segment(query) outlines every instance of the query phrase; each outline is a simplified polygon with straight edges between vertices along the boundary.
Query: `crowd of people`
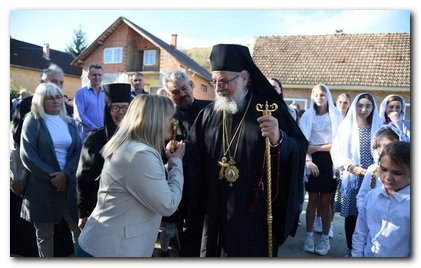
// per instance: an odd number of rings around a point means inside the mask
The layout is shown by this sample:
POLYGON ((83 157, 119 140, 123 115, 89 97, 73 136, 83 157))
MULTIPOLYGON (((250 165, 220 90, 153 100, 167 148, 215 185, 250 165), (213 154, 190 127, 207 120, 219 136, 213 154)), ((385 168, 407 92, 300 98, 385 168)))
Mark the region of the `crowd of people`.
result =
POLYGON ((277 257, 279 247, 290 237, 295 238, 306 192, 309 196, 305 219, 305 235, 302 248, 305 252, 328 256, 333 235, 333 218, 337 211, 344 219, 347 250, 344 257, 409 257, 411 252, 410 235, 410 122, 405 120, 405 100, 397 94, 388 95, 378 107, 373 95, 366 91, 352 98, 348 93, 339 94, 335 101, 328 86, 324 84, 314 85, 308 109, 301 109, 297 103, 286 105, 281 80, 266 77, 254 63, 247 46, 221 44, 213 46, 210 56, 212 78, 209 82, 215 91, 215 100, 197 100, 193 93, 194 85, 185 72, 176 70, 163 74, 160 91, 153 95, 144 90, 144 78, 141 72, 132 73, 129 83, 102 84, 104 71, 101 65, 93 64, 88 69, 89 85, 76 90, 73 106, 67 104, 63 91, 64 73, 58 66, 52 65, 43 71, 33 96, 22 96, 10 107, 14 145, 19 148, 23 163, 30 173, 23 196, 11 196, 11 237, 11 253, 23 256, 56 257, 68 246, 76 257, 152 257, 158 238, 161 246, 159 257, 168 257, 171 237, 177 236, 180 257, 277 257), (21 233, 19 240, 33 246, 24 250, 13 244, 12 237, 21 233), (69 238, 68 242, 57 240, 63 233, 69 238), (314 232, 322 234, 315 243, 314 232))

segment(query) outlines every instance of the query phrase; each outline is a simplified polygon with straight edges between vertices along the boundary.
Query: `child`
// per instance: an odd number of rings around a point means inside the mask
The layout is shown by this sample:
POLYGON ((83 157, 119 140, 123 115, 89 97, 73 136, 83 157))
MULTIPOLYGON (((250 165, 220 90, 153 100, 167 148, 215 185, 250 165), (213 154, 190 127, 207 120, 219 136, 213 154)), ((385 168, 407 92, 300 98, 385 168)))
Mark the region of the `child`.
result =
POLYGON ((379 188, 374 189, 368 193, 361 207, 352 241, 352 257, 410 257, 410 143, 403 141, 394 141, 385 146, 379 159, 380 177, 383 186, 379 188))
POLYGON ((358 193, 357 196, 357 207, 360 208, 368 191, 375 188, 383 186, 379 177, 379 171, 378 160, 379 156, 382 152, 384 146, 393 141, 399 141, 397 140, 406 141, 410 141, 409 137, 406 136, 402 131, 392 124, 381 127, 376 133, 372 143, 372 153, 374 160, 374 164, 370 165, 368 168, 358 193))

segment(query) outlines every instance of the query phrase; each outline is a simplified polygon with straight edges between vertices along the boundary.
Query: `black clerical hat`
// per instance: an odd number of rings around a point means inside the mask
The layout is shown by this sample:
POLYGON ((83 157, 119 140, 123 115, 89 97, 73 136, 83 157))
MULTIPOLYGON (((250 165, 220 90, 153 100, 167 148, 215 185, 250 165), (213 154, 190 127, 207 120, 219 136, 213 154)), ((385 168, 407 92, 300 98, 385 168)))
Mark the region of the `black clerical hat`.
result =
POLYGON ((282 99, 280 96, 260 70, 256 65, 253 60, 250 53, 249 48, 245 46, 232 44, 219 44, 212 47, 212 50, 210 55, 210 59, 212 71, 225 71, 240 72, 244 70, 247 70, 250 76, 251 82, 251 89, 260 93, 268 95, 277 99, 282 99))
POLYGON ((131 85, 126 83, 114 83, 110 84, 103 85, 104 89, 104 95, 105 103, 106 103, 126 102, 130 103, 132 99, 131 94, 131 85))
POLYGON ((218 44, 220 45, 215 45, 212 49, 211 53, 210 58, 212 69, 212 71, 224 71, 241 72, 242 70, 246 70, 249 63, 252 59, 248 48, 244 46, 235 45, 227 44, 218 44))

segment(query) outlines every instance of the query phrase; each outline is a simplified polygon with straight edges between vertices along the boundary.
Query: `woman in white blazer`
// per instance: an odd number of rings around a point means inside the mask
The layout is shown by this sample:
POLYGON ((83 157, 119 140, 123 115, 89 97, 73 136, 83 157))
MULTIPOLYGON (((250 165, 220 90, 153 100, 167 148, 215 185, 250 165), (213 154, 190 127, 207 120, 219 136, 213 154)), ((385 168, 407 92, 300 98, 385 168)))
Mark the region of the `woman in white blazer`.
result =
POLYGON ((177 208, 181 199, 183 184, 183 175, 182 160, 185 150, 185 145, 183 141, 177 142, 175 151, 171 154, 168 143, 165 150, 168 161, 167 169, 164 165, 160 152, 164 151, 164 140, 172 140, 174 106, 170 99, 164 96, 148 94, 138 96, 132 101, 124 118, 116 132, 109 142, 104 146, 102 154, 105 160, 101 176, 96 207, 90 216, 79 238, 79 243, 76 252, 77 257, 93 256, 98 257, 151 257, 153 252, 162 216, 171 216, 177 208))

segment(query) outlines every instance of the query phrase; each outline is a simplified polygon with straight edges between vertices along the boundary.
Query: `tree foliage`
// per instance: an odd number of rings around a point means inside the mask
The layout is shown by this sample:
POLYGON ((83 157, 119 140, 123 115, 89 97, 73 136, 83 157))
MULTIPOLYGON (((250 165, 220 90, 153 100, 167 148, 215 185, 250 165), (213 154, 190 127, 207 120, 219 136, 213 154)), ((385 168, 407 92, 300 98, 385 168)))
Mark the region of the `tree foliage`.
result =
POLYGON ((15 85, 13 79, 10 79, 10 100, 12 100, 20 96, 19 95, 20 90, 25 89, 27 89, 20 86, 18 89, 15 85))
POLYGON ((193 48, 191 49, 179 50, 191 58, 210 73, 211 73, 211 67, 209 57, 211 50, 211 48, 193 48))
POLYGON ((71 42, 67 44, 67 46, 65 50, 66 52, 71 54, 75 58, 81 54, 87 47, 87 39, 86 34, 82 29, 81 25, 79 25, 79 29, 74 30, 74 34, 73 38, 71 42))

